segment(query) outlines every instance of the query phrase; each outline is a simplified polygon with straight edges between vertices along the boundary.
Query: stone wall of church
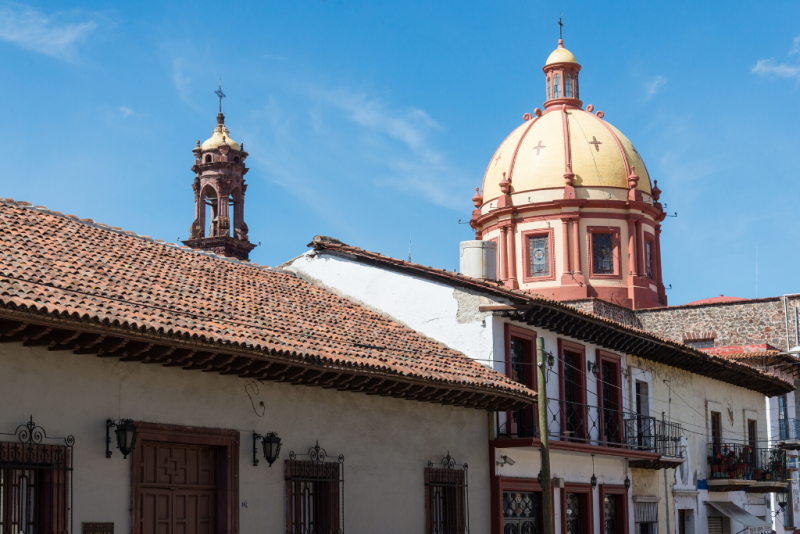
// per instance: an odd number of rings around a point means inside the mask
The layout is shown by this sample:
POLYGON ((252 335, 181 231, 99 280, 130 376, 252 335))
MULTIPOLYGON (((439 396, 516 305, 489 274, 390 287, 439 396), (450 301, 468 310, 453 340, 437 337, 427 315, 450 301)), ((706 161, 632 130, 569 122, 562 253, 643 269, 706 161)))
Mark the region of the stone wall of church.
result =
POLYGON ((783 296, 739 302, 710 304, 692 306, 688 305, 657 309, 635 311, 642 328, 666 338, 681 342, 690 339, 713 339, 716 347, 767 344, 780 349, 787 349, 787 322, 789 343, 793 347, 796 343, 795 307, 800 307, 800 295, 788 296, 785 304, 783 296), (784 311, 788 310, 788 319, 784 311))
POLYGON ((713 339, 716 347, 768 344, 781 349, 787 349, 787 326, 790 347, 797 345, 797 326, 795 320, 795 307, 800 311, 800 295, 787 296, 785 305, 783 296, 737 302, 700 305, 686 305, 633 311, 627 308, 598 299, 589 299, 567 302, 572 307, 631 326, 643 329, 665 338, 680 342, 695 339, 713 339))

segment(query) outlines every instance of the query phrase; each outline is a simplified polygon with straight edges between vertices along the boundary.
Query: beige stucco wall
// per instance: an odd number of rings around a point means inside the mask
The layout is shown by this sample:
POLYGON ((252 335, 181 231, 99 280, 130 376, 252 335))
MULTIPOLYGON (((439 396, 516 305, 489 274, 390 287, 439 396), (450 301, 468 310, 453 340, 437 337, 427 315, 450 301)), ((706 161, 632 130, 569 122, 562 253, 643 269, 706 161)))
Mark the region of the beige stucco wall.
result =
POLYGON ((631 389, 635 393, 635 381, 640 380, 650 383, 650 400, 651 414, 660 420, 663 411, 671 415, 671 420, 680 423, 687 442, 688 462, 688 484, 682 485, 676 469, 667 469, 667 489, 664 488, 664 471, 635 470, 633 480, 633 495, 659 496, 659 519, 665 518, 669 506, 671 529, 675 530, 678 514, 676 508, 692 509, 696 512, 695 532, 707 532, 707 511, 703 501, 730 501, 757 514, 763 506, 763 495, 748 495, 743 492, 709 492, 701 488, 695 496, 675 498, 674 491, 695 489, 698 480, 707 480, 709 469, 707 460, 710 437, 710 410, 722 413, 722 442, 742 443, 746 438, 746 419, 753 419, 757 421, 760 442, 758 447, 766 447, 766 437, 767 421, 764 395, 753 391, 628 355, 631 389))
POLYGON ((291 450, 304 454, 317 441, 332 455, 344 454, 344 515, 347 532, 424 532, 424 470, 429 460, 437 462, 449 452, 457 461, 469 463, 470 531, 489 532, 488 416, 484 411, 270 382, 260 384, 254 403, 265 402, 266 414, 258 418, 244 389, 248 381, 236 377, 148 365, 26 347, 16 343, 0 345, 0 432, 12 432, 30 416, 52 436, 74 435, 74 521, 77 531, 83 521, 114 521, 118 532, 130 532, 131 466, 116 450, 112 459, 105 459, 105 420, 123 418, 159 423, 240 430, 240 501, 249 503, 245 509, 238 503, 241 533, 284 533, 284 462, 291 450), (281 458, 270 468, 263 459, 258 467, 252 466, 252 430, 263 434, 275 430, 283 439, 281 458))

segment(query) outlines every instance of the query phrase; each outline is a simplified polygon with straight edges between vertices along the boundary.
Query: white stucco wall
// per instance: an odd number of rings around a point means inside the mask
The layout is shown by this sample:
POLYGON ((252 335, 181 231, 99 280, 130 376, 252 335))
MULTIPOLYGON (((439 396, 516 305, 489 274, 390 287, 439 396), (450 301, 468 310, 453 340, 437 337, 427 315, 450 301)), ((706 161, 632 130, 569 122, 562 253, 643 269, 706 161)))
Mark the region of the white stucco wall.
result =
POLYGON ((491 313, 478 311, 478 304, 508 303, 500 299, 491 300, 465 290, 455 289, 451 286, 410 276, 402 273, 376 268, 339 256, 309 252, 284 265, 285 269, 372 309, 473 358, 488 366, 494 358, 495 342, 490 323, 491 313))
POLYGON ((332 455, 344 454, 344 515, 347 532, 424 532, 424 470, 429 460, 437 462, 449 452, 459 462, 469 463, 470 531, 489 532, 488 415, 483 411, 271 382, 260 384, 254 403, 265 402, 266 414, 258 418, 244 387, 248 381, 235 377, 74 354, 0 343, 0 432, 12 432, 31 417, 52 436, 74 435, 74 521, 77 533, 83 521, 113 521, 118 532, 130 532, 131 464, 116 451, 111 459, 105 459, 105 420, 124 418, 156 423, 240 430, 240 501, 249 503, 246 509, 237 502, 241 533, 285 533, 285 499, 284 462, 291 450, 303 454, 318 441, 332 455), (270 468, 263 459, 258 467, 252 466, 252 430, 262 434, 275 430, 283 440, 281 458, 270 468))

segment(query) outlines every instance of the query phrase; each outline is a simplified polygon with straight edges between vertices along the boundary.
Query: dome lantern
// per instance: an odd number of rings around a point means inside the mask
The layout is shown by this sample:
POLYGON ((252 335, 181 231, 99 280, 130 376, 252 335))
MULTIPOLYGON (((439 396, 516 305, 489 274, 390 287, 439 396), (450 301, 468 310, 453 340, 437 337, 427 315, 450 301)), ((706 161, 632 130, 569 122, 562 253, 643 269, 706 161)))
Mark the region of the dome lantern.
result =
POLYGON ((574 55, 564 47, 561 31, 563 25, 559 19, 559 30, 560 36, 557 48, 550 54, 543 69, 546 79, 546 90, 545 109, 558 105, 581 108, 583 103, 579 100, 579 80, 578 75, 581 68, 574 55))

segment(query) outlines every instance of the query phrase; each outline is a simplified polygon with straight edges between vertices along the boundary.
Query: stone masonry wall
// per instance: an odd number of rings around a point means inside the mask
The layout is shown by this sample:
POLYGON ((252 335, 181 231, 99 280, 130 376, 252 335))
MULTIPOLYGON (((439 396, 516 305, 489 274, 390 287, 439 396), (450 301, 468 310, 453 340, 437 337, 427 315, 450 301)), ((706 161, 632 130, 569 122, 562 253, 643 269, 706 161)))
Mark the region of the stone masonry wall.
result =
MULTIPOLYGON (((783 350, 787 349, 786 337, 787 319, 784 312, 784 301, 783 296, 737 302, 696 305, 687 305, 634 311, 599 299, 588 299, 566 302, 572 307, 631 326, 652 332, 657 335, 680 342, 691 340, 713 338, 716 347, 768 344, 783 350)), ((790 347, 796 345, 795 307, 800 308, 800 295, 792 295, 787 298, 789 341, 790 347)))
MULTIPOLYGON (((715 347, 767 344, 783 350, 787 350, 787 318, 784 311, 784 297, 774 297, 739 302, 698 305, 688 305, 637 311, 635 313, 644 329, 673 340, 681 342, 692 339, 706 339, 713 338, 715 347)), ((800 306, 800 296, 794 295, 787 298, 789 345, 794 347, 796 334, 794 308, 800 306)))

